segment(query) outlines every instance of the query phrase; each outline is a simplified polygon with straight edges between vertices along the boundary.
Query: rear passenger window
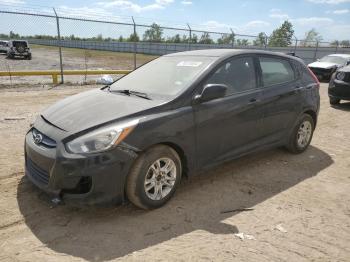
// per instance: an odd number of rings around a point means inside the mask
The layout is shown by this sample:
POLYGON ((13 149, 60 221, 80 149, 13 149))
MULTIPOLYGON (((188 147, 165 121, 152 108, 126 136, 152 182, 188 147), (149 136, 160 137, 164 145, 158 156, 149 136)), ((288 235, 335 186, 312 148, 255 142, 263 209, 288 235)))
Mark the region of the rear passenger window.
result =
POLYGON ((287 82, 291 81, 295 79, 294 71, 290 63, 286 60, 273 58, 262 57, 260 58, 259 58, 262 71, 262 78, 264 87, 270 86, 287 82))
POLYGON ((256 82, 255 72, 255 68, 253 58, 249 57, 240 57, 238 58, 234 58, 223 63, 206 82, 206 84, 223 84, 227 85, 228 89, 225 95, 228 95, 253 89, 257 87, 256 82))

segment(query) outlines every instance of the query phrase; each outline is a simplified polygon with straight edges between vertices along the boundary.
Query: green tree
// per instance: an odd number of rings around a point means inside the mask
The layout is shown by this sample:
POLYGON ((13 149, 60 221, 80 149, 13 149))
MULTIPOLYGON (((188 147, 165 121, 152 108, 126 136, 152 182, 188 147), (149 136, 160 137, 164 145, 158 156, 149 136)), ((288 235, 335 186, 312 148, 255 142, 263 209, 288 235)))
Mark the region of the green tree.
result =
POLYGON ((10 31, 9 36, 10 39, 19 39, 20 37, 20 35, 15 33, 12 31, 10 31))
POLYGON ((189 41, 189 37, 185 34, 184 34, 181 39, 181 42, 184 43, 188 43, 189 41))
POLYGON ((220 44, 233 44, 235 40, 235 35, 233 34, 224 34, 220 37, 222 38, 217 39, 217 43, 220 44))
POLYGON ((214 42, 211 38, 209 34, 210 33, 204 32, 201 37, 199 41, 199 43, 204 44, 213 44, 214 42))
POLYGON ((194 44, 198 43, 198 36, 196 34, 192 34, 191 39, 191 43, 195 43, 194 44))
POLYGON ((139 42, 140 40, 140 39, 137 33, 133 34, 135 33, 132 33, 127 40, 129 42, 139 42))
POLYGON ((260 32, 256 38, 253 42, 253 45, 256 46, 264 46, 266 43, 266 36, 264 32, 260 32))
POLYGON ((96 38, 97 41, 102 41, 103 39, 103 38, 102 34, 98 34, 96 38))
POLYGON ((269 46, 281 47, 285 47, 291 45, 292 43, 292 39, 294 32, 292 23, 288 21, 284 21, 282 25, 278 28, 273 31, 270 37, 269 42, 269 46))
POLYGON ((340 42, 340 45, 344 47, 350 47, 350 41, 348 40, 344 40, 340 42))
POLYGON ((163 30, 158 24, 154 23, 153 23, 150 28, 146 30, 143 36, 143 40, 145 41, 154 42, 161 42, 162 40, 163 30))
POLYGON ((182 40, 179 34, 177 34, 173 37, 169 37, 167 40, 167 42, 172 43, 181 43, 182 41, 182 40))
POLYGON ((314 29, 312 29, 305 33, 305 37, 303 41, 301 41, 301 46, 305 47, 309 47, 316 46, 316 43, 321 41, 323 39, 321 35, 313 28, 314 29))
POLYGON ((237 45, 240 46, 248 46, 249 44, 249 40, 247 39, 237 39, 237 45))
POLYGON ((330 45, 333 46, 339 46, 340 42, 341 41, 335 40, 331 42, 330 45))

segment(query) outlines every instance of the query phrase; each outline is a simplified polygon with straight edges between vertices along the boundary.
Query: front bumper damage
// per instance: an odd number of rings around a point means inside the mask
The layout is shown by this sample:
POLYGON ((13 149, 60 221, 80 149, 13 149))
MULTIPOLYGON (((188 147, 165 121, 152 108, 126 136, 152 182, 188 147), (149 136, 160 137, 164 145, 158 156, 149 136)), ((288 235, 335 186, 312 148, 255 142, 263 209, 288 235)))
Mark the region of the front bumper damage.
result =
POLYGON ((329 80, 334 72, 335 72, 336 68, 326 68, 328 69, 323 68, 309 67, 312 72, 316 75, 319 80, 329 80))
MULTIPOLYGON (((55 147, 48 147, 43 144, 37 144, 33 141, 32 128, 27 134, 25 138, 25 175, 30 181, 53 198, 63 200, 66 204, 79 205, 120 204, 124 201, 124 188, 126 177, 132 164, 137 156, 136 152, 126 145, 122 144, 112 150, 97 154, 83 155, 69 154, 62 143, 58 142, 55 147)), ((43 133, 45 131, 38 130, 43 133)))

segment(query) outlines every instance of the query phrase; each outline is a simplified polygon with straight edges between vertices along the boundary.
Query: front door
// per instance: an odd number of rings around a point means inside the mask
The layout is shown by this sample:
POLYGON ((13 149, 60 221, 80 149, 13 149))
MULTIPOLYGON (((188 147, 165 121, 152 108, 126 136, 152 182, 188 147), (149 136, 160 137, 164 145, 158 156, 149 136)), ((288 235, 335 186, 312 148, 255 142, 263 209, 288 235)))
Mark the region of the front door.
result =
POLYGON ((196 140, 197 164, 199 169, 227 160, 241 153, 250 149, 253 142, 260 136, 259 129, 259 125, 263 115, 260 109, 260 103, 262 92, 258 87, 256 79, 256 73, 254 59, 249 56, 243 56, 229 59, 218 66, 198 90, 199 94, 206 84, 225 84, 228 88, 225 97, 202 103, 193 105, 196 129, 196 140))

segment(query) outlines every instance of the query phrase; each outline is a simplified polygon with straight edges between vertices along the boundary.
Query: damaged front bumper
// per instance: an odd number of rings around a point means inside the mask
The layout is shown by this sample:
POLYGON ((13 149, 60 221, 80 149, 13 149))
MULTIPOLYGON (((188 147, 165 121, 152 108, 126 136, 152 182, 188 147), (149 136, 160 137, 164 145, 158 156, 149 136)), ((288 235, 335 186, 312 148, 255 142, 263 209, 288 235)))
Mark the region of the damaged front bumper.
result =
POLYGON ((25 174, 30 181, 53 198, 61 199, 66 203, 77 205, 94 205, 111 203, 116 204, 122 203, 124 199, 124 188, 126 177, 132 164, 137 156, 135 152, 127 147, 127 145, 120 145, 112 150, 97 154, 85 155, 81 155, 71 154, 66 151, 63 144, 59 143, 54 147, 48 147, 44 144, 36 144, 33 139, 32 130, 27 133, 25 140, 25 174))

